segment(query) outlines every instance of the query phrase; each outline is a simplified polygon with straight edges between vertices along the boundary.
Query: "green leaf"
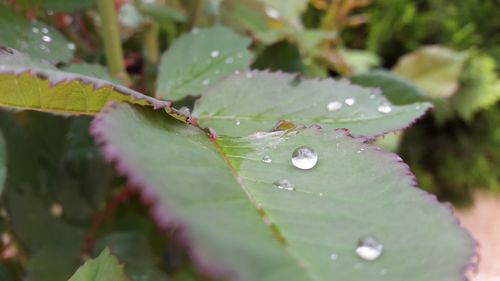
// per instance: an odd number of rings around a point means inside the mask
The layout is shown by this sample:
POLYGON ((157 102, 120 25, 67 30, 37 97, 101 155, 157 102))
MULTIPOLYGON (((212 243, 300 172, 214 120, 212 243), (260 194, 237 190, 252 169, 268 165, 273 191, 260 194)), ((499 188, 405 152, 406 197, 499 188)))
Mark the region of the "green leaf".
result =
POLYGON ((302 124, 306 125, 317 124, 325 128, 347 128, 355 136, 374 136, 401 129, 406 127, 417 118, 423 115, 430 106, 429 104, 422 104, 399 106, 392 105, 382 96, 372 89, 351 85, 348 80, 338 81, 330 79, 318 80, 302 80, 292 74, 259 72, 252 72, 230 76, 211 88, 203 95, 194 108, 193 117, 197 118, 201 126, 213 128, 219 134, 235 136, 242 136, 258 131, 270 130, 280 120, 286 120, 296 124, 302 124), (332 102, 337 104, 338 109, 329 111, 328 107, 332 102))
POLYGON ((27 56, 10 49, 0 49, 0 106, 18 109, 25 109, 49 112, 60 112, 74 114, 94 115, 101 110, 104 105, 110 101, 124 101, 144 105, 152 105, 157 108, 166 107, 171 103, 158 100, 125 87, 106 81, 86 76, 60 71, 46 62, 33 60, 27 56))
POLYGON ((0 46, 6 46, 20 50, 22 52, 28 53, 35 58, 45 59, 54 62, 68 62, 73 56, 74 46, 65 39, 57 30, 38 21, 29 21, 22 15, 16 11, 13 7, 6 4, 0 3, 0 46))
POLYGON ((394 73, 410 80, 414 82, 417 86, 421 88, 426 95, 432 98, 448 98, 454 95, 458 89, 460 75, 463 66, 469 55, 465 52, 458 52, 439 46, 428 46, 423 47, 412 53, 406 55, 401 58, 393 69, 394 73))
POLYGON ((356 84, 367 87, 378 87, 382 90, 382 94, 392 103, 398 105, 403 105, 425 101, 425 98, 419 89, 409 81, 401 77, 399 77, 387 71, 381 70, 376 70, 367 72, 350 77, 351 81, 356 84))
POLYGON ((109 249, 104 249, 101 253, 96 259, 92 259, 86 262, 83 266, 79 268, 76 272, 68 281, 111 281, 109 280, 118 281, 129 281, 126 275, 125 276, 123 265, 119 264, 117 258, 110 253, 109 249))
POLYGON ((197 29, 192 32, 181 37, 163 54, 159 68, 158 84, 156 94, 159 97, 171 100, 179 100, 189 96, 196 96, 221 79, 237 70, 242 70, 248 68, 249 63, 251 56, 247 49, 250 40, 240 36, 226 28, 218 26, 210 28, 202 29, 197 29))
POLYGON ((138 7, 139 11, 145 15, 148 16, 158 22, 162 23, 181 22, 185 22, 187 19, 187 15, 183 12, 168 6, 164 4, 152 3, 141 2, 138 7))
POLYGON ((464 280, 463 273, 474 251, 472 241, 465 231, 459 228, 449 209, 419 189, 413 187, 414 179, 408 169, 395 154, 387 153, 350 136, 343 130, 320 130, 315 127, 256 134, 241 138, 219 137, 211 141, 203 132, 148 109, 121 104, 108 109, 94 121, 92 131, 108 159, 117 161, 118 172, 128 175, 131 184, 141 187, 145 197, 156 202, 152 211, 160 226, 183 229, 193 258, 208 273, 225 276, 232 280, 291 280, 407 280, 464 280), (357 257, 355 250, 359 239, 366 235, 374 235, 385 247, 380 258, 370 262, 357 257), (318 164, 310 170, 299 170, 290 163, 292 152, 299 146, 313 147, 319 158, 318 164), (285 179, 294 184, 295 190, 289 191, 276 187, 276 181, 285 179), (267 156, 273 161, 261 161, 267 156))
POLYGON ((6 182, 7 170, 7 156, 6 145, 3 134, 0 130, 0 196, 2 193, 4 188, 5 180, 6 182))
POLYGON ((495 106, 500 99, 500 80, 495 71, 495 62, 493 58, 486 55, 479 55, 475 56, 471 56, 464 69, 461 80, 461 87, 459 91, 451 100, 453 106, 460 116, 466 120, 471 121, 473 116, 477 111, 495 106))

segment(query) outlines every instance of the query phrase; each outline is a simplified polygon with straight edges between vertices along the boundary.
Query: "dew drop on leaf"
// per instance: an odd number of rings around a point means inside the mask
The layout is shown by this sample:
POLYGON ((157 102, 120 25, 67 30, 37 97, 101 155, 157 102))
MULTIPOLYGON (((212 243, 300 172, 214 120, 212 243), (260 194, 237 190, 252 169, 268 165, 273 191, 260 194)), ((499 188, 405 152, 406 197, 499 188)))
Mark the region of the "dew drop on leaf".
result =
POLYGON ((366 236, 361 238, 358 242, 358 244, 356 250, 356 254, 361 258, 364 260, 369 261, 373 261, 379 258, 381 255, 383 251, 383 246, 375 237, 371 236, 366 236))
POLYGON ((262 162, 263 162, 267 164, 272 163, 272 161, 273 161, 271 157, 267 155, 265 155, 264 157, 263 155, 262 162))
POLYGON ((35 32, 35 34, 39 33, 39 29, 36 27, 32 27, 32 29, 31 29, 34 34, 35 32))
POLYGON ((48 34, 49 32, 48 28, 45 28, 45 27, 41 29, 42 33, 44 34, 48 34))
POLYGON ((53 39, 49 36, 47 35, 43 35, 45 36, 42 36, 42 40, 45 42, 51 42, 52 40, 53 39))
POLYGON ((290 191, 296 190, 294 186, 289 180, 285 179, 281 179, 274 182, 273 185, 279 189, 290 191))
POLYGON ((337 260, 338 256, 336 253, 332 253, 330 256, 330 259, 333 261, 337 260))
POLYGON ((211 53, 211 57, 214 58, 218 57, 220 55, 220 51, 217 50, 213 50, 211 53))
POLYGON ((68 49, 71 50, 75 50, 76 49, 76 45, 73 43, 68 43, 67 46, 68 49))
POLYGON ((318 160, 318 156, 313 149, 305 146, 302 146, 297 148, 293 151, 291 160, 294 166, 300 169, 305 170, 311 169, 317 164, 318 160))
POLYGON ((236 120, 235 123, 238 127, 241 123, 241 121, 240 120, 236 120))
POLYGON ((205 79, 202 81, 202 85, 206 85, 205 86, 210 84, 210 80, 209 79, 205 79))
POLYGON ((265 11, 268 17, 274 19, 278 19, 280 16, 280 12, 275 9, 271 7, 267 7, 266 6, 265 11))
POLYGON ((392 108, 390 104, 386 103, 383 104, 378 106, 377 111, 383 113, 390 113, 392 110, 392 108))
POLYGON ((349 98, 345 99, 345 104, 349 106, 351 106, 355 104, 355 99, 353 98, 349 98))
POLYGON ((234 61, 233 57, 229 57, 225 59, 225 63, 228 64, 232 64, 234 61))
POLYGON ((327 110, 331 112, 339 110, 342 106, 342 103, 337 101, 332 101, 327 104, 327 110))

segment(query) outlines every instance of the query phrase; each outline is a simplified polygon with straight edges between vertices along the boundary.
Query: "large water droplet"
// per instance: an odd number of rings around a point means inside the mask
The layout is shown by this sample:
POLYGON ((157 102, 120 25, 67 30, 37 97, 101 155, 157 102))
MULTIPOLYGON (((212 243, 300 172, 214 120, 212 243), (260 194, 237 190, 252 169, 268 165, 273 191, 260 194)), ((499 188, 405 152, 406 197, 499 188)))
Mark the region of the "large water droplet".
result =
POLYGON ((348 99, 344 99, 346 100, 344 101, 346 105, 351 106, 355 104, 355 99, 353 98, 346 98, 348 99))
POLYGON ((277 19, 281 16, 280 15, 279 11, 271 7, 267 7, 266 6, 265 11, 268 17, 273 19, 277 19))
POLYGON ((392 110, 392 108, 390 104, 386 103, 379 105, 377 109, 379 112, 384 113, 390 113, 392 110))
POLYGON ((52 40, 53 39, 49 36, 47 35, 43 35, 45 36, 42 36, 42 40, 45 42, 51 42, 52 40))
POLYGON ((358 256, 364 260, 369 261, 373 261, 380 257, 383 251, 383 246, 375 237, 371 236, 365 236, 367 237, 363 237, 358 241, 358 245, 356 249, 356 253, 358 256))
POLYGON ((280 189, 287 190, 287 191, 291 191, 295 190, 295 188, 294 186, 289 180, 285 179, 281 179, 276 181, 272 184, 276 187, 280 189))
POLYGON ((333 102, 329 102, 327 106, 328 111, 332 112, 335 111, 339 110, 342 106, 342 103, 337 101, 331 101, 333 102))
POLYGON ((220 51, 217 50, 213 50, 211 53, 211 57, 214 58, 218 57, 220 55, 220 51))
POLYGON ((271 157, 267 155, 265 155, 264 157, 263 155, 262 162, 263 162, 267 164, 273 163, 271 162, 273 161, 271 157))
POLYGON ((313 149, 305 146, 302 146, 297 148, 293 151, 291 160, 294 166, 300 169, 307 170, 312 168, 317 164, 318 160, 318 155, 315 153, 313 149))

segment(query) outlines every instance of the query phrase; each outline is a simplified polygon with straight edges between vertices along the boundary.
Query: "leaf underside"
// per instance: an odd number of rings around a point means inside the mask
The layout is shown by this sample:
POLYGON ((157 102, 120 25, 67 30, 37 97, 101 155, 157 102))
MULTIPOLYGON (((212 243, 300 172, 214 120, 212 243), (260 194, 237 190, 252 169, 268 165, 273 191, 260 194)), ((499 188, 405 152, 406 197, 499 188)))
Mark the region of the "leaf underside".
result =
POLYGON ((115 160, 119 172, 128 176, 131 184, 140 187, 145 197, 155 202, 152 211, 159 224, 165 227, 174 226, 185 231, 187 241, 191 243, 192 256, 201 267, 215 276, 225 276, 232 280, 411 280, 464 280, 463 272, 473 254, 474 244, 465 231, 459 228, 449 209, 440 205, 429 195, 414 187, 414 178, 397 155, 385 152, 351 137, 343 130, 321 130, 316 127, 256 134, 245 137, 220 137, 211 142, 203 131, 176 121, 152 110, 120 103, 104 111, 93 122, 92 132, 108 160, 115 160), (371 262, 360 259, 355 253, 358 238, 365 235, 373 235, 385 246, 381 258, 371 262), (299 170, 291 164, 290 159, 293 149, 305 145, 313 148, 319 156, 319 163, 312 170, 299 170), (280 190, 272 183, 285 178, 295 185, 295 191, 280 190), (261 160, 268 155, 273 161, 267 164, 261 160))
POLYGON ((0 49, 0 106, 17 109, 26 109, 50 112, 59 112, 73 114, 93 115, 100 111, 109 101, 125 101, 142 105, 152 105, 157 108, 166 107, 171 103, 152 98, 122 86, 88 76, 60 71, 44 61, 35 61, 27 56, 10 49, 0 49))
POLYGON ((398 106, 392 105, 375 89, 365 88, 351 84, 346 80, 337 81, 332 79, 316 80, 302 80, 291 74, 253 71, 228 77, 204 93, 193 110, 193 117, 198 119, 199 123, 202 127, 209 127, 213 129, 219 134, 235 136, 243 136, 258 131, 268 130, 280 120, 286 120, 295 124, 302 124, 306 125, 317 124, 327 129, 340 128, 347 128, 355 136, 366 136, 370 137, 405 128, 421 116, 430 108, 430 104, 426 103, 398 106), (341 108, 333 111, 328 111, 328 105, 331 101, 341 103, 341 108), (390 112, 380 112, 378 106, 390 106, 390 112), (354 104, 348 105, 350 99, 354 104))

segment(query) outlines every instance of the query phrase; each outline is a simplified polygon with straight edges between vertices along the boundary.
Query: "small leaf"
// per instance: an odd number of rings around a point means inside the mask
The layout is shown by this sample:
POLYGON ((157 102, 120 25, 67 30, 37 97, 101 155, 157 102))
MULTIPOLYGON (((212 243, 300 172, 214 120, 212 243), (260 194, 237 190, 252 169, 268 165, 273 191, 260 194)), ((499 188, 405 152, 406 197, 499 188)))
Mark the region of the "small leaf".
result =
POLYGON ((152 105, 156 108, 168 107, 170 103, 158 100, 125 87, 106 81, 86 76, 60 71, 46 62, 33 60, 29 57, 13 50, 0 48, 0 106, 18 109, 24 109, 51 112, 60 112, 74 114, 95 115, 108 101, 124 101, 144 105, 152 105))
POLYGON ((404 77, 412 81, 423 90, 426 95, 432 98, 448 98, 455 94, 458 89, 460 75, 463 66, 468 56, 467 52, 458 52, 439 46, 427 46, 404 56, 399 60, 393 70, 398 75, 404 77))
POLYGON ((398 105, 403 105, 425 101, 425 98, 420 90, 409 81, 401 77, 399 77, 387 71, 381 70, 377 70, 373 71, 367 72, 350 77, 351 81, 356 84, 367 87, 378 87, 382 89, 382 94, 392 103, 398 105))
POLYGON ((52 62, 68 62, 73 56, 74 51, 69 42, 55 29, 40 22, 34 21, 30 22, 26 19, 11 6, 0 2, 0 46, 6 46, 20 50, 22 52, 28 53, 35 58, 45 59, 52 62))
POLYGON ((270 130, 278 120, 286 120, 296 124, 302 124, 306 125, 317 124, 325 128, 347 128, 355 136, 374 136, 405 128, 417 118, 423 115, 430 106, 428 103, 401 106, 391 105, 383 96, 368 88, 352 85, 347 81, 337 81, 332 79, 316 80, 302 80, 291 74, 258 72, 253 71, 238 75, 233 75, 211 88, 203 95, 194 108, 193 116, 199 119, 200 126, 213 128, 219 134, 235 136, 247 135, 256 131, 270 130))
POLYGON ((249 63, 251 56, 247 49, 250 40, 240 36, 226 28, 218 26, 210 28, 196 30, 190 33, 181 37, 163 54, 159 68, 158 84, 156 95, 162 98, 172 100, 179 100, 189 96, 196 96, 222 78, 232 73, 237 70, 242 70, 248 68, 249 63))
POLYGON ((118 171, 128 177, 131 184, 140 187, 145 198, 155 202, 152 213, 160 225, 182 231, 190 247, 192 257, 207 273, 232 280, 252 281, 257 280, 275 281, 322 280, 405 280, 409 281, 426 280, 455 281, 464 279, 463 273, 474 250, 472 239, 456 223, 450 210, 421 190, 413 187, 414 179, 408 169, 395 154, 383 152, 359 139, 354 139, 342 130, 297 129, 255 134, 244 138, 220 137, 211 142, 203 132, 148 109, 125 104, 120 104, 106 110, 95 119, 92 130, 106 157, 117 162, 118 171), (366 235, 374 235, 383 245, 383 253, 379 259, 368 262, 356 255, 358 240, 366 235), (296 169, 291 162, 292 151, 303 146, 313 148, 318 157, 317 165, 309 170, 296 169), (273 161, 262 161, 267 156, 273 161))
POLYGON ((88 261, 76 271, 76 273, 67 281, 129 281, 126 275, 125 276, 123 265, 119 264, 117 258, 110 253, 109 249, 105 248, 97 258, 88 261))

